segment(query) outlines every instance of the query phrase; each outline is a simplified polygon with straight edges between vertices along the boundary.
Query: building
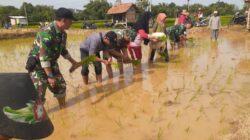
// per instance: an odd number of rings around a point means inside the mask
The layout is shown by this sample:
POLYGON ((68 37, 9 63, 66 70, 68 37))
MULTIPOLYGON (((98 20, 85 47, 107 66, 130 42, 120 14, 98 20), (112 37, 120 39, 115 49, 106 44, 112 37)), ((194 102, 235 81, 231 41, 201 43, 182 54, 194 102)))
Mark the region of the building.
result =
POLYGON ((250 0, 245 0, 245 4, 246 4, 248 9, 246 10, 248 10, 247 23, 247 28, 250 32, 250 0))
POLYGON ((139 11, 138 13, 138 8, 132 3, 124 3, 122 4, 117 4, 112 7, 108 10, 107 14, 112 16, 112 23, 117 24, 121 24, 126 26, 127 28, 128 23, 135 23, 137 19, 138 15, 139 11))
POLYGON ((18 25, 28 25, 28 21, 26 17, 22 16, 9 16, 11 25, 13 26, 18 25))

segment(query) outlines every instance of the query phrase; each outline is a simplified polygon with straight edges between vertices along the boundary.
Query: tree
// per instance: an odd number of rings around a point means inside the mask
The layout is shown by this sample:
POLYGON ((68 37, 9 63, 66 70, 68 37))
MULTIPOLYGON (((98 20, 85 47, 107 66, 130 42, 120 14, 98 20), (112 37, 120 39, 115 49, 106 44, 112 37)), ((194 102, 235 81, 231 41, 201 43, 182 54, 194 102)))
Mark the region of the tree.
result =
POLYGON ((149 6, 149 0, 136 0, 136 5, 139 9, 141 11, 147 11, 149 6))
POLYGON ((18 9, 13 6, 1 6, 0 4, 0 25, 1 25, 6 22, 9 22, 9 20, 8 16, 16 16, 20 15, 19 10, 20 9, 18 9))
POLYGON ((209 5, 207 10, 204 12, 208 12, 205 14, 210 14, 215 10, 217 10, 218 11, 220 15, 232 15, 237 11, 239 10, 236 5, 232 4, 230 4, 223 2, 215 2, 217 3, 213 3, 209 5))
POLYGON ((25 9, 26 7, 26 11, 28 14, 28 20, 31 22, 37 22, 52 21, 54 19, 54 15, 55 11, 53 7, 54 6, 38 5, 34 6, 30 3, 28 3, 24 2, 21 7, 20 9, 20 13, 23 15, 25 15, 25 9))
POLYGON ((84 6, 84 9, 82 13, 82 17, 84 17, 84 19, 93 19, 91 20, 98 19, 106 19, 108 18, 107 14, 106 14, 108 10, 111 6, 111 4, 110 4, 105 0, 96 0, 94 1, 90 1, 90 3, 88 3, 88 4, 84 6))
POLYGON ((178 6, 174 3, 173 2, 169 4, 165 3, 159 3, 158 5, 154 5, 152 8, 152 11, 153 15, 157 15, 159 13, 165 13, 168 17, 172 18, 175 17, 177 12, 180 8, 180 6, 178 6))

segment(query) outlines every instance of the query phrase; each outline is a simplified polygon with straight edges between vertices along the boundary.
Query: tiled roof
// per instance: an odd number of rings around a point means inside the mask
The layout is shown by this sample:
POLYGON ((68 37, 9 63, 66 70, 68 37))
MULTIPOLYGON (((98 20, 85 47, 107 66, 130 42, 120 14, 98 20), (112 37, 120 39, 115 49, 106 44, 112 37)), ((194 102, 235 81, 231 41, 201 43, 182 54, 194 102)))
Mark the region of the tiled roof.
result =
POLYGON ((127 12, 133 5, 134 7, 134 4, 132 3, 125 3, 121 4, 115 5, 108 10, 107 14, 111 15, 114 14, 119 14, 127 12))

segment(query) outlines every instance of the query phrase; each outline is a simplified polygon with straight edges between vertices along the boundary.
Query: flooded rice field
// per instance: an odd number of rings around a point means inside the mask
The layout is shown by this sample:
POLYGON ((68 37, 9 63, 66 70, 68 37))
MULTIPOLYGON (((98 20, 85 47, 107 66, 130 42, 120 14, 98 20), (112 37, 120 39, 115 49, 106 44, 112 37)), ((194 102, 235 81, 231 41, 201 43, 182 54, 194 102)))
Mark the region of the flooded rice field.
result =
MULTIPOLYGON (((59 109, 57 102, 49 90, 46 96, 47 100, 45 106, 54 125, 55 129, 54 133, 45 140, 67 140, 71 139, 82 140, 247 140, 250 136, 250 52, 250 35, 244 32, 230 31, 223 31, 218 42, 212 42, 209 37, 209 33, 199 33, 193 34, 194 38, 193 42, 188 42, 187 47, 174 50, 169 49, 170 59, 170 63, 166 63, 158 57, 152 65, 147 62, 148 54, 148 46, 143 46, 143 59, 140 70, 133 71, 132 65, 126 65, 124 75, 120 76, 118 70, 114 70, 114 79, 108 80, 105 68, 103 68, 103 75, 104 81, 102 85, 95 84, 95 76, 92 66, 90 75, 91 83, 89 86, 84 86, 79 69, 72 74, 68 72, 70 65, 67 61, 60 58, 59 63, 63 74, 67 82, 67 108, 63 110, 59 109)), ((28 53, 32 44, 33 38, 24 38, 26 39, 0 40, 0 72, 25 72, 24 68, 28 53)), ((85 38, 82 34, 75 35, 69 34, 68 47, 72 56, 80 61, 79 43, 85 38)))

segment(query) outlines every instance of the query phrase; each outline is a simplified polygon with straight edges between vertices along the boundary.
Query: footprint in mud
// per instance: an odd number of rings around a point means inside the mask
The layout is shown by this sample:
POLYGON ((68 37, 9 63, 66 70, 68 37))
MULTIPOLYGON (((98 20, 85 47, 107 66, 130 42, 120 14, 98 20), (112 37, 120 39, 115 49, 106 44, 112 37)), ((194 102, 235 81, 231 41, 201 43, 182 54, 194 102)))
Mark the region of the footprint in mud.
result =
POLYGON ((164 102, 163 105, 166 106, 171 106, 173 105, 180 104, 174 101, 169 101, 171 100, 164 102))

